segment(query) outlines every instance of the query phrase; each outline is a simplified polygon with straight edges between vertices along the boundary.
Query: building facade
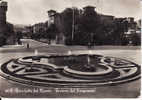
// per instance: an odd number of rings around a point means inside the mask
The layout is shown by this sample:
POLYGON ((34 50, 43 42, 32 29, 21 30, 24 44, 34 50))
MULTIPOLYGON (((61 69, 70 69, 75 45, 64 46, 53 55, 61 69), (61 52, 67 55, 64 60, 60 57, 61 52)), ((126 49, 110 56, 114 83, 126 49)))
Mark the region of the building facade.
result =
POLYGON ((44 31, 44 32, 47 31, 48 27, 48 22, 44 22, 46 23, 38 23, 33 25, 33 34, 40 33, 44 31))
POLYGON ((7 2, 0 0, 0 46, 8 44, 10 44, 10 45, 15 43, 15 39, 13 38, 15 38, 13 28, 13 24, 8 23, 7 20, 6 15, 8 7, 8 6, 7 2))
POLYGON ((61 14, 56 12, 56 11, 53 10, 49 10, 48 13, 49 20, 48 21, 48 27, 50 27, 53 23, 58 31, 58 32, 56 36, 56 40, 54 42, 57 44, 64 44, 65 38, 64 34, 62 32, 63 28, 64 28, 63 24, 63 20, 61 14))
POLYGON ((4 34, 2 33, 6 32, 7 25, 6 21, 6 17, 7 7, 7 2, 1 1, 0 2, 0 34, 4 34))

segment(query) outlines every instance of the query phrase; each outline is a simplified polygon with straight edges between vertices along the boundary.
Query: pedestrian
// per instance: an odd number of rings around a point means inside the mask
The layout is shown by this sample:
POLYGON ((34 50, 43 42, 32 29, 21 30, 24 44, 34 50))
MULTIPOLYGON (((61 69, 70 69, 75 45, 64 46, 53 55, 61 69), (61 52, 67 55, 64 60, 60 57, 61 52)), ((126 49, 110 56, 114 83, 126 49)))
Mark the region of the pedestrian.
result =
POLYGON ((27 43, 27 49, 31 48, 30 47, 29 43, 27 43))

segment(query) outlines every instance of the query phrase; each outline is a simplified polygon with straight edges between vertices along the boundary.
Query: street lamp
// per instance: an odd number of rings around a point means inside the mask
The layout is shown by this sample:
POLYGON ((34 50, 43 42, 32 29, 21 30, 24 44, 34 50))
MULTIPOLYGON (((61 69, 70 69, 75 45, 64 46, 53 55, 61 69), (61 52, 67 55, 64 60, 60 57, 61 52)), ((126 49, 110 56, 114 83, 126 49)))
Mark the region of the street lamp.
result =
POLYGON ((75 11, 74 7, 72 7, 73 13, 72 20, 73 18, 72 23, 72 38, 71 36, 72 40, 72 45, 73 43, 74 37, 74 33, 75 23, 75 19, 74 15, 75 17, 75 13, 74 9, 75 11))

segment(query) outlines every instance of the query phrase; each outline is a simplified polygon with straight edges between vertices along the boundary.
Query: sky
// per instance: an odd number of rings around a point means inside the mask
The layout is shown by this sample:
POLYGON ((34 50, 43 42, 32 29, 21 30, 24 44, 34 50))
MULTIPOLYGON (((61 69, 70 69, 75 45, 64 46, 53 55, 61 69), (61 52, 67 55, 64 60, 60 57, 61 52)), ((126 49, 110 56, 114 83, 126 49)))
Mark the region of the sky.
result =
POLYGON ((7 21, 12 23, 14 24, 18 24, 31 25, 40 22, 44 22, 48 20, 48 16, 47 11, 51 9, 55 10, 59 12, 62 12, 65 8, 70 7, 76 7, 81 8, 87 6, 87 5, 96 6, 96 11, 103 14, 116 16, 117 17, 135 17, 135 19, 140 19, 141 17, 141 5, 140 0, 3 0, 8 2, 7 20, 7 21))

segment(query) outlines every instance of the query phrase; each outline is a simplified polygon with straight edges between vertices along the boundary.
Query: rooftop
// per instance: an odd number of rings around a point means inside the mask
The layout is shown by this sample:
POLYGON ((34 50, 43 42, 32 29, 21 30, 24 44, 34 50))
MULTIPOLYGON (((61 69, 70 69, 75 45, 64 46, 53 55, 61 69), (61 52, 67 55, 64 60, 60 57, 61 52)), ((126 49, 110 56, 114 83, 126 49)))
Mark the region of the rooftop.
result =
POLYGON ((86 6, 82 9, 95 9, 97 7, 91 6, 86 6))
POLYGON ((7 6, 7 2, 6 1, 0 0, 0 6, 7 6))
POLYGON ((56 13, 56 11, 54 10, 49 10, 48 13, 53 13, 51 12, 56 13))

